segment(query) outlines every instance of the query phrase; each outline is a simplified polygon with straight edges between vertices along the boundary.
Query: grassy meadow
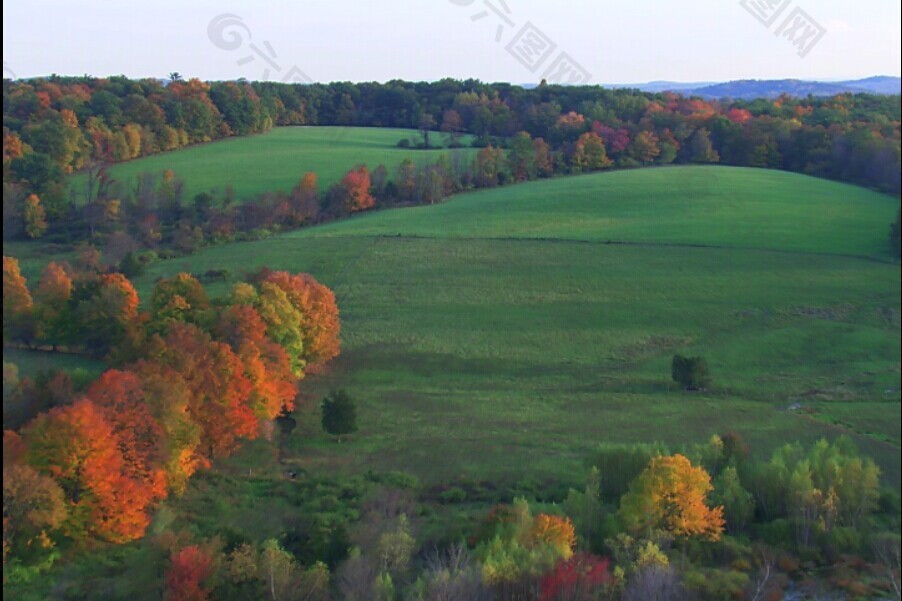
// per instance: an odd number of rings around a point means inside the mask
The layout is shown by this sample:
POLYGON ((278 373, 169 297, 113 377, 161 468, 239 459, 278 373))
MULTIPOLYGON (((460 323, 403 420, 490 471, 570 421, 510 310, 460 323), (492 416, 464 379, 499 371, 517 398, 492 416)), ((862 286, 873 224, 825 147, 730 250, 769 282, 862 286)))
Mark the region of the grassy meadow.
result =
MULTIPOLYGON (((462 478, 511 481, 580 481, 585 457, 599 442, 662 441, 673 445, 701 442, 718 432, 738 430, 760 456, 785 442, 849 434, 881 464, 889 483, 899 486, 900 271, 883 247, 897 201, 866 190, 792 174, 733 168, 688 167, 618 172, 540 182, 463 195, 438 206, 379 212, 266 240, 214 247, 191 256, 155 264, 136 284, 145 299, 157 277, 226 267, 235 281, 258 266, 309 272, 335 290, 342 314, 343 353, 326 374, 310 379, 305 388, 310 400, 286 451, 287 462, 312 473, 359 473, 365 470, 405 470, 432 484, 462 478), (316 405, 323 391, 344 386, 359 402, 360 432, 339 445, 319 432, 316 405), (675 352, 703 355, 710 362, 715 384, 707 393, 684 393, 670 383, 670 359, 675 352)), ((259 443, 234 458, 235 465, 262 469, 259 443)), ((224 293, 229 283, 212 288, 224 293)))
MULTIPOLYGON (((244 199, 267 192, 292 189, 306 172, 316 171, 320 187, 324 188, 339 181, 354 165, 365 163, 371 170, 383 163, 391 175, 403 159, 410 158, 418 163, 432 161, 442 154, 450 152, 470 155, 476 152, 471 148, 421 151, 395 147, 401 138, 418 139, 419 133, 412 130, 381 128, 330 127, 279 127, 259 135, 233 138, 176 150, 113 165, 109 170, 111 177, 121 182, 130 182, 139 174, 145 172, 157 173, 169 169, 186 182, 185 196, 188 200, 198 193, 215 189, 222 191, 228 185, 232 185, 237 199, 244 199)), ((84 175, 78 174, 72 177, 71 187, 80 194, 85 184, 84 175)), ((432 144, 442 144, 441 134, 434 134, 431 139, 432 144)))

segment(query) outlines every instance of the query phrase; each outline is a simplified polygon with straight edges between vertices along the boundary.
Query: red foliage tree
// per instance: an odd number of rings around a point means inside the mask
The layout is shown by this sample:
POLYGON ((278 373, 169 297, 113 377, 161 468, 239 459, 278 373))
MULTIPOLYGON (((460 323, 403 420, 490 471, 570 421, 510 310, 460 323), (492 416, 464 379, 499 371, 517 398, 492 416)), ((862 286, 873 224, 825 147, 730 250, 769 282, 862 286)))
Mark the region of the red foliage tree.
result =
POLYGON ((591 601, 597 598, 607 585, 612 584, 613 580, 610 573, 610 563, 608 559, 585 553, 578 553, 566 561, 558 563, 556 567, 542 578, 540 584, 540 601, 591 601))
POLYGON ((207 601, 210 597, 210 590, 206 589, 205 582, 213 573, 213 557, 195 544, 181 549, 172 555, 169 568, 166 573, 165 580, 165 601, 207 601))

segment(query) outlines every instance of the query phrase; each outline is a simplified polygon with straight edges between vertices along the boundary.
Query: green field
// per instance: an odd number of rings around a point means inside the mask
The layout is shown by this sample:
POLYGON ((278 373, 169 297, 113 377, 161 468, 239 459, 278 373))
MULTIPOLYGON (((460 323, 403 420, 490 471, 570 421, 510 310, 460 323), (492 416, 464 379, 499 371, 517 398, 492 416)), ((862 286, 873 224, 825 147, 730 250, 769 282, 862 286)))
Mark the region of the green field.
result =
MULTIPOLYGON (((230 139, 190 147, 114 165, 109 170, 113 178, 121 182, 133 181, 135 176, 143 172, 157 173, 168 169, 186 181, 185 196, 189 199, 198 193, 215 189, 222 191, 229 183, 233 186, 236 198, 242 199, 277 190, 287 191, 296 184, 306 172, 316 172, 321 189, 339 181, 354 165, 365 163, 371 170, 383 163, 392 175, 403 158, 410 158, 417 163, 431 161, 446 152, 463 153, 468 156, 476 152, 471 149, 421 151, 397 148, 396 143, 403 138, 416 138, 418 133, 412 130, 372 128, 330 127, 278 127, 264 134, 230 139)), ((85 181, 83 175, 74 175, 72 181, 72 188, 81 193, 85 181)), ((441 142, 437 133, 432 140, 441 142)))
MULTIPOLYGON (((318 432, 314 404, 302 411, 310 422, 297 430, 289 445, 289 462, 318 473, 403 469, 433 483, 461 476, 490 480, 580 481, 585 456, 603 441, 693 443, 728 430, 739 430, 760 456, 783 442, 849 434, 882 465, 889 483, 899 486, 900 268, 883 247, 899 201, 866 190, 786 173, 733 168, 688 167, 618 172, 540 182, 463 195, 438 206, 380 212, 271 239, 210 248, 193 256, 157 264, 136 283, 146 299, 156 277, 217 268, 230 269, 234 280, 258 266, 310 272, 336 291, 342 314, 344 351, 328 373, 306 384, 311 400, 330 387, 345 386, 360 402, 361 431, 340 446, 318 432), (669 361, 674 352, 705 355, 711 365, 715 385, 705 394, 678 392, 669 381, 669 361), (806 411, 785 411, 795 401, 806 411)), ((252 445, 233 460, 240 466, 261 452, 252 445)))
POLYGON ((97 378, 103 371, 106 365, 101 361, 95 360, 83 355, 20 349, 4 348, 3 357, 5 362, 14 363, 19 369, 19 376, 33 377, 38 373, 59 370, 71 371, 76 370, 83 370, 88 377, 97 378))
POLYGON ((297 236, 414 236, 480 238, 541 238, 592 241, 688 244, 874 256, 888 256, 887 232, 898 208, 898 200, 860 188, 786 172, 712 166, 708 167, 677 167, 623 171, 542 181, 515 188, 501 188, 469 194, 442 205, 372 213, 302 232, 297 236))

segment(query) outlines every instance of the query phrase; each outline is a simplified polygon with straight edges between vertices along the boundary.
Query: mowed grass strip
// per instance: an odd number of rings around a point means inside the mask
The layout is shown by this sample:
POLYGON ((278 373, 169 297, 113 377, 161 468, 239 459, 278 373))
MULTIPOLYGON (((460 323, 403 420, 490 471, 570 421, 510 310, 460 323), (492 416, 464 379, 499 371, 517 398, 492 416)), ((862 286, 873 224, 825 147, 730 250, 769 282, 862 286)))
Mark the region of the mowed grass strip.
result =
MULTIPOLYGON (((475 149, 435 150, 424 151, 398 148, 396 144, 402 138, 416 139, 420 134, 413 130, 378 128, 342 127, 279 127, 263 134, 229 139, 189 147, 113 165, 109 171, 113 178, 130 186, 138 174, 145 172, 158 173, 169 169, 186 182, 185 197, 189 200, 196 194, 214 189, 223 191, 227 185, 232 185, 237 199, 246 199, 266 192, 291 190, 306 172, 316 172, 321 189, 339 181, 355 165, 364 163, 372 170, 383 163, 392 176, 403 159, 408 158, 417 163, 432 162, 445 153, 461 153, 468 157, 475 154, 475 149)), ((81 195, 85 184, 84 175, 78 174, 71 179, 71 187, 81 195)), ((432 143, 441 143, 440 134, 432 136, 432 143)))
POLYGON ((499 238, 544 238, 641 243, 691 244, 889 257, 888 233, 899 206, 899 199, 853 186, 786 172, 716 166, 683 166, 610 172, 542 181, 461 195, 437 206, 379 211, 292 234, 297 237, 354 236, 358 235, 499 238))

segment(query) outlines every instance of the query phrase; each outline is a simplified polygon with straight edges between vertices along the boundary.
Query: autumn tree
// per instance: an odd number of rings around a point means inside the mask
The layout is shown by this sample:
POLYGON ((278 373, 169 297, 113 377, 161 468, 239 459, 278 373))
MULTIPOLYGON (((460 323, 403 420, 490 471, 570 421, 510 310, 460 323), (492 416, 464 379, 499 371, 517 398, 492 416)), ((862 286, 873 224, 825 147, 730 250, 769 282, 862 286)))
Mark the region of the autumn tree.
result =
POLYGON ((416 192, 416 167, 411 159, 405 158, 399 163, 395 179, 395 183, 397 187, 400 200, 406 202, 413 202, 416 192))
POLYGON ((308 274, 290 274, 286 272, 270 272, 260 281, 260 294, 257 308, 267 327, 267 332, 274 341, 283 345, 288 353, 296 374, 300 375, 297 367, 319 368, 340 353, 340 326, 339 313, 333 292, 308 274))
POLYGON ((658 529, 662 529, 680 538, 699 537, 711 540, 718 540, 724 528, 723 507, 708 508, 707 499, 713 488, 710 477, 703 468, 693 466, 685 456, 678 454, 671 456, 659 456, 652 459, 649 465, 630 486, 630 490, 622 497, 619 514, 622 524, 631 532, 647 533, 658 529))
POLYGON ((533 155, 536 172, 539 177, 549 177, 553 175, 554 171, 554 158, 548 144, 541 138, 537 138, 533 140, 533 155))
POLYGON ((147 485, 154 501, 164 498, 166 494, 166 479, 163 467, 166 460, 167 443, 164 430, 146 401, 141 381, 136 374, 127 371, 107 370, 87 390, 84 396, 91 401, 101 410, 115 437, 123 462, 124 472, 131 478, 147 485))
POLYGON ((266 334, 274 342, 280 345, 287 353, 292 371, 298 377, 303 376, 307 364, 305 349, 303 322, 305 317, 301 308, 294 303, 286 291, 275 283, 263 281, 260 285, 259 295, 254 295, 254 305, 266 325, 266 334))
POLYGON ((179 550, 172 555, 169 566, 165 575, 165 601, 208 601, 211 597, 207 582, 214 573, 214 567, 213 558, 209 552, 196 545, 190 545, 179 550))
POLYGON ((235 449, 241 437, 255 439, 259 430, 259 422, 250 406, 250 396, 253 386, 246 376, 244 365, 228 344, 211 340, 210 336, 192 324, 176 322, 171 325, 159 352, 158 361, 178 373, 185 381, 188 389, 188 412, 200 429, 200 451, 209 460, 227 455, 235 449))
POLYGON ((257 310, 248 305, 234 305, 222 311, 215 329, 219 339, 228 343, 239 357, 245 368, 245 375, 252 385, 249 403, 256 416, 262 422, 274 420, 280 413, 294 410, 294 400, 297 393, 296 377, 292 372, 290 359, 285 349, 266 336, 266 325, 257 310))
POLYGON ((609 585, 615 583, 610 571, 610 560, 586 553, 579 553, 565 561, 559 562, 552 571, 543 576, 540 582, 539 601, 593 601, 599 598, 609 585))
POLYGON ((568 561, 573 553, 573 549, 576 543, 576 539, 574 527, 569 518, 545 514, 539 514, 535 518, 530 535, 535 544, 548 545, 554 549, 561 558, 568 561))
POLYGON ((71 312, 69 305, 73 289, 73 284, 70 277, 63 267, 52 260, 44 269, 34 293, 34 319, 36 334, 39 340, 56 345, 64 341, 70 328, 71 312))
POLYGON ((20 272, 17 258, 3 256, 3 334, 5 340, 14 339, 22 339, 29 336, 31 315, 33 304, 32 298, 25 279, 20 272))
POLYGON ((447 144, 449 148, 454 148, 458 146, 460 134, 463 128, 462 119, 460 114, 457 110, 451 109, 443 111, 443 118, 440 128, 446 135, 447 144))
POLYGON ((191 323, 197 325, 205 325, 209 317, 210 302, 206 292, 198 280, 192 275, 185 273, 180 273, 173 277, 160 280, 154 286, 152 293, 150 307, 151 318, 150 329, 156 332, 165 333, 169 326, 176 322, 191 323))
POLYGON ((629 147, 628 152, 631 158, 640 163, 644 164, 653 163, 660 153, 659 138, 653 132, 647 131, 642 131, 636 135, 629 147))
POLYGON ((496 186, 503 182, 504 172, 504 151, 500 149, 496 149, 490 145, 479 150, 474 160, 475 183, 477 187, 483 188, 496 186))
POLYGON ((67 406, 59 407, 37 417, 22 433, 26 448, 26 462, 40 472, 53 478, 63 490, 69 506, 69 517, 66 522, 66 530, 73 536, 89 533, 114 542, 124 542, 142 536, 149 522, 148 509, 154 497, 152 488, 146 483, 131 477, 119 448, 117 437, 100 409, 90 400, 84 399, 67 406))
POLYGON ((342 192, 344 209, 350 213, 358 212, 371 208, 375 205, 375 200, 370 193, 371 183, 370 174, 365 165, 359 165, 347 173, 342 180, 340 185, 342 192))
POLYGON ((22 217, 26 236, 31 239, 41 238, 48 228, 48 224, 46 218, 46 213, 43 206, 41 205, 39 197, 35 194, 31 194, 25 199, 22 211, 22 217))
POLYGON ((7 557, 11 555, 23 560, 45 553, 54 546, 50 535, 64 523, 67 513, 63 492, 53 479, 38 472, 28 465, 14 464, 3 468, 3 561, 5 566, 7 557))
POLYGON ((166 474, 166 481, 171 491, 180 495, 185 489, 188 480, 200 467, 208 466, 208 460, 200 450, 201 428, 193 419, 189 407, 190 392, 187 382, 178 372, 167 366, 143 360, 128 366, 128 370, 139 378, 144 402, 163 431, 162 440, 165 447, 163 468, 166 474))
POLYGON ((588 132, 581 135, 575 144, 571 159, 571 167, 574 172, 591 171, 599 170, 609 166, 610 162, 607 157, 604 144, 599 135, 593 132, 588 132))
POLYGON ((307 172, 302 178, 298 184, 292 189, 289 202, 290 212, 289 220, 292 225, 299 225, 309 223, 315 220, 319 211, 319 197, 317 189, 317 174, 313 172, 307 172))
POLYGON ((102 274, 92 294, 77 304, 76 311, 76 318, 82 333, 81 339, 84 345, 96 356, 102 357, 108 355, 112 349, 118 348, 126 353, 135 349, 140 334, 138 316, 139 299, 136 291, 129 280, 122 273, 102 274))
POLYGON ((512 506, 500 506, 493 509, 486 518, 482 527, 481 542, 477 545, 475 554, 482 562, 483 580, 505 598, 520 598, 519 596, 531 595, 537 580, 560 561, 567 561, 572 557, 575 540, 574 528, 569 518, 540 514, 534 517, 525 499, 516 499, 512 506))

